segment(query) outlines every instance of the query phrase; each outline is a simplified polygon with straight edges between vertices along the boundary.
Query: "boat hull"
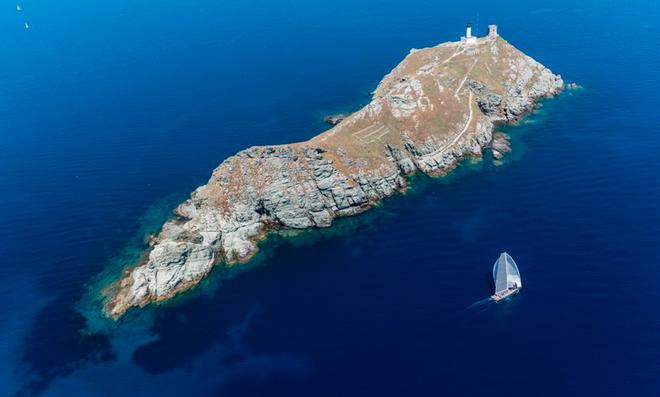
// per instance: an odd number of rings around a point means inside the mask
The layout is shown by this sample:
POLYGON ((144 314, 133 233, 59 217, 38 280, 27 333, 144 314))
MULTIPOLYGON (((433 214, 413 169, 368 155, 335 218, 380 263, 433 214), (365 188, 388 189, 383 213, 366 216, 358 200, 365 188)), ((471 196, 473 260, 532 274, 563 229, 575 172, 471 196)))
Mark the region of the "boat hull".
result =
POLYGON ((497 292, 493 295, 491 296, 491 300, 495 301, 496 302, 506 299, 516 294, 520 291, 521 288, 514 288, 516 289, 511 289, 497 292))

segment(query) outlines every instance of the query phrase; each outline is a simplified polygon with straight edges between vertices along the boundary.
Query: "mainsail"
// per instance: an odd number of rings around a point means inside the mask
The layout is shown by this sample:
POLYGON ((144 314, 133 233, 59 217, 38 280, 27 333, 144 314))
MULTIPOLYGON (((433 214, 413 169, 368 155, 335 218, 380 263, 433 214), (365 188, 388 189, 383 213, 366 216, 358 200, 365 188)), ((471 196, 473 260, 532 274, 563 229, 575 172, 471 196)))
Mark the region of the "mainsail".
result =
POLYGON ((493 269, 493 275, 495 283, 495 293, 508 290, 510 288, 519 288, 522 286, 520 273, 516 264, 512 257, 504 251, 495 263, 493 269))

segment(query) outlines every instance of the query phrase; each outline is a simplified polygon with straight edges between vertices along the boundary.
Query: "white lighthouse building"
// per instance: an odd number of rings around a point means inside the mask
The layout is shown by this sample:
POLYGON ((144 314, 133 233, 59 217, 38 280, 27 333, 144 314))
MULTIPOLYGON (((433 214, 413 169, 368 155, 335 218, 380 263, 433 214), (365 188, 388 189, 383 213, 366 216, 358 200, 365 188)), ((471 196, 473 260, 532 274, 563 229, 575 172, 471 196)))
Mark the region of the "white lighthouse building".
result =
POLYGON ((470 22, 467 22, 466 29, 466 35, 463 37, 461 37, 461 41, 465 44, 467 45, 474 44, 476 43, 477 39, 476 37, 472 35, 471 25, 470 22))

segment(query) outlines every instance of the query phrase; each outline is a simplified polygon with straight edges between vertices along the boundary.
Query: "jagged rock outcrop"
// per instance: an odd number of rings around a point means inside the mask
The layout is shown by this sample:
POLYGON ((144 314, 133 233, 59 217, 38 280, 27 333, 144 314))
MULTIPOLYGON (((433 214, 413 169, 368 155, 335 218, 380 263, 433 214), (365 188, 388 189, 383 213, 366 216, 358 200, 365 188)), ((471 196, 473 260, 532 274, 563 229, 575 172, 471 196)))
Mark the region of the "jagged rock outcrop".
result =
POLYGON ((343 113, 341 114, 329 115, 324 118, 325 122, 333 126, 338 124, 350 116, 350 114, 347 114, 343 113))
POLYGON ((511 151, 511 148, 509 140, 509 136, 503 133, 493 133, 493 139, 491 143, 491 149, 495 165, 500 165, 503 158, 505 154, 511 151))
POLYGON ((420 50, 414 50, 381 81, 368 105, 347 117, 334 127, 308 141, 289 145, 252 147, 225 160, 213 173, 207 184, 198 188, 175 211, 177 217, 165 223, 160 233, 151 239, 150 248, 143 261, 128 269, 110 290, 105 309, 109 316, 119 317, 129 308, 167 299, 196 284, 218 263, 238 263, 248 261, 257 251, 257 243, 270 230, 282 228, 330 227, 334 218, 361 213, 383 199, 407 188, 407 175, 419 172, 434 175, 444 174, 466 157, 479 156, 492 141, 495 122, 517 122, 540 98, 554 95, 564 87, 561 78, 499 37, 485 37, 472 44, 452 42, 420 50))

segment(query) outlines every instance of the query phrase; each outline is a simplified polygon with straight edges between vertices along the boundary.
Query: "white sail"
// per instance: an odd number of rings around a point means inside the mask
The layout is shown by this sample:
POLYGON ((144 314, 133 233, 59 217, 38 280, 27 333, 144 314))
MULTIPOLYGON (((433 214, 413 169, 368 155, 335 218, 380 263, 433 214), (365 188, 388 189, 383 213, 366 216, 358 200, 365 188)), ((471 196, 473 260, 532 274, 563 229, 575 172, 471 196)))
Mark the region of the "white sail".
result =
POLYGON ((520 274, 519 270, 515 262, 511 256, 505 252, 503 252, 495 263, 493 269, 493 275, 495 283, 495 293, 508 290, 510 288, 519 288, 522 286, 520 274))

